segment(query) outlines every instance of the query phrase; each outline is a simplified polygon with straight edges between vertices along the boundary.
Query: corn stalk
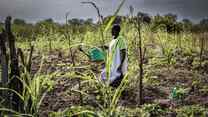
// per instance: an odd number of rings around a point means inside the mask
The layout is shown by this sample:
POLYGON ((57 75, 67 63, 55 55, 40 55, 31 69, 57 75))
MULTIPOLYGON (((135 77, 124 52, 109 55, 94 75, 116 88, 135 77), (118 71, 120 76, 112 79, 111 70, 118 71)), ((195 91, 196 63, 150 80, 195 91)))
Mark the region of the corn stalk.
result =
POLYGON ((139 65, 139 79, 137 79, 137 85, 139 86, 138 89, 139 90, 138 93, 138 104, 141 105, 144 103, 143 98, 143 78, 144 74, 143 63, 144 65, 143 61, 145 56, 145 53, 146 49, 143 49, 142 38, 142 33, 141 31, 142 25, 141 21, 143 20, 139 17, 137 17, 137 19, 133 21, 134 24, 137 31, 138 35, 135 35, 139 38, 137 39, 139 40, 135 39, 136 40, 135 45, 136 49, 135 50, 137 54, 136 55, 138 56, 138 60, 137 58, 139 65))
POLYGON ((72 63, 74 67, 75 65, 75 51, 74 53, 71 47, 72 44, 71 35, 69 35, 73 33, 69 32, 68 18, 70 12, 67 12, 65 15, 65 26, 66 24, 65 29, 65 37, 68 41, 69 48, 70 58, 72 59, 72 63))
POLYGON ((201 67, 203 59, 204 48, 205 44, 205 33, 203 33, 202 35, 201 33, 200 46, 200 67, 201 67))
MULTIPOLYGON (((8 78, 8 56, 6 52, 5 36, 5 33, 4 32, 0 34, 0 58, 1 68, 1 72, 0 87, 2 87, 7 88, 8 78), (2 82, 2 86, 1 84, 2 82)), ((0 93, 0 96, 1 94, 3 98, 6 99, 7 99, 8 95, 8 92, 6 91, 2 91, 4 92, 0 93)), ((1 113, 0 111, 0 115, 1 117, 1 113)), ((4 100, 6 101, 8 100, 4 100)))
POLYGON ((2 72, 1 75, 2 80, 1 78, 2 81, 3 86, 4 85, 8 83, 8 58, 6 50, 6 47, 5 40, 6 42, 5 37, 5 33, 4 32, 0 34, 0 56, 1 54, 0 59, 2 71, 1 69, 2 72))
MULTIPOLYGON (((10 16, 6 18, 5 25, 6 36, 9 43, 10 57, 11 61, 10 66, 11 72, 9 76, 11 81, 10 80, 9 87, 12 89, 16 91, 20 94, 22 94, 23 88, 23 87, 22 83, 16 78, 20 77, 19 64, 18 58, 15 45, 15 38, 13 34, 12 35, 11 26, 11 22, 12 18, 10 16)), ((22 101, 19 98, 19 97, 13 94, 12 95, 12 102, 16 102, 11 104, 13 105, 12 106, 15 111, 17 111, 21 112, 23 109, 23 105, 22 101)))
POLYGON ((100 24, 100 28, 99 28, 101 36, 101 43, 100 41, 101 45, 104 45, 105 44, 104 37, 103 27, 102 27, 104 19, 103 18, 103 17, 100 12, 99 7, 97 7, 97 5, 93 2, 80 2, 83 4, 90 4, 96 9, 98 17, 98 24, 100 24))

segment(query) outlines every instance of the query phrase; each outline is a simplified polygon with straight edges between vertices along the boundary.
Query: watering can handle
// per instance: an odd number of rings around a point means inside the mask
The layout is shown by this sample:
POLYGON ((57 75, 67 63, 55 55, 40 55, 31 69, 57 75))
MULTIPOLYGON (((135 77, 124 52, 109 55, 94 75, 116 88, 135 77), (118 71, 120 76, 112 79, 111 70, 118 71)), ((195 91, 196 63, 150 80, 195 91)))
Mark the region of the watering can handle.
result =
POLYGON ((79 48, 79 52, 80 51, 84 54, 90 58, 90 55, 83 50, 81 46, 77 47, 79 48))

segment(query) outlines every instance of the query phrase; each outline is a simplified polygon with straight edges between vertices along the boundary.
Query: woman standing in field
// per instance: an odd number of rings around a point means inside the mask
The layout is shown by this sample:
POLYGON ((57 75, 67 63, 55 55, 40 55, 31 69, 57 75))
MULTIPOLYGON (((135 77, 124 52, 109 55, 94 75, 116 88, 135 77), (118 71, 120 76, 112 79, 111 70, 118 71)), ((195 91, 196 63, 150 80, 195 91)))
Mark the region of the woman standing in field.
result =
MULTIPOLYGON (((112 33, 111 31, 113 39, 110 43, 108 49, 108 56, 109 54, 111 59, 110 76, 110 86, 117 87, 119 86, 121 82, 127 71, 128 64, 127 49, 127 45, 124 37, 120 35, 121 28, 120 25, 116 24, 114 26, 113 24, 112 33)), ((101 74, 102 80, 108 80, 108 78, 106 76, 106 69, 107 68, 103 69, 101 74)))

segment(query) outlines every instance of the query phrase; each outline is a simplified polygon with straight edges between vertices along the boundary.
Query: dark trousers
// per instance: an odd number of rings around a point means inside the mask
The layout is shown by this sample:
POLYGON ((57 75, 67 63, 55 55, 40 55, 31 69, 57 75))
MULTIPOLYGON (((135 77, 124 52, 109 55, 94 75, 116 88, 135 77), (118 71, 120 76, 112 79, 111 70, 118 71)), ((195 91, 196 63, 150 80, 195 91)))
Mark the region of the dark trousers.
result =
POLYGON ((123 79, 124 76, 121 72, 121 75, 117 78, 115 78, 117 79, 113 81, 110 85, 111 86, 117 88, 121 83, 123 79))

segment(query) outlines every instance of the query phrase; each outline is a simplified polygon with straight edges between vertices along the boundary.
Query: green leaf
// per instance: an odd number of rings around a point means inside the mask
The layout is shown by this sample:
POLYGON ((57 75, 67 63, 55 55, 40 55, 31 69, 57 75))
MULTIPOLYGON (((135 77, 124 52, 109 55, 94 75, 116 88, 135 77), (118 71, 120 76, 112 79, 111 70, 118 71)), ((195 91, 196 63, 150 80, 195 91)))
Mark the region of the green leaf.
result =
POLYGON ((8 91, 12 92, 18 96, 22 101, 24 101, 24 97, 16 91, 12 89, 8 88, 0 88, 0 90, 4 91, 8 91))
POLYGON ((117 15, 122 7, 126 0, 122 0, 121 4, 119 6, 113 16, 108 23, 104 30, 105 33, 110 27, 114 21, 117 15))

